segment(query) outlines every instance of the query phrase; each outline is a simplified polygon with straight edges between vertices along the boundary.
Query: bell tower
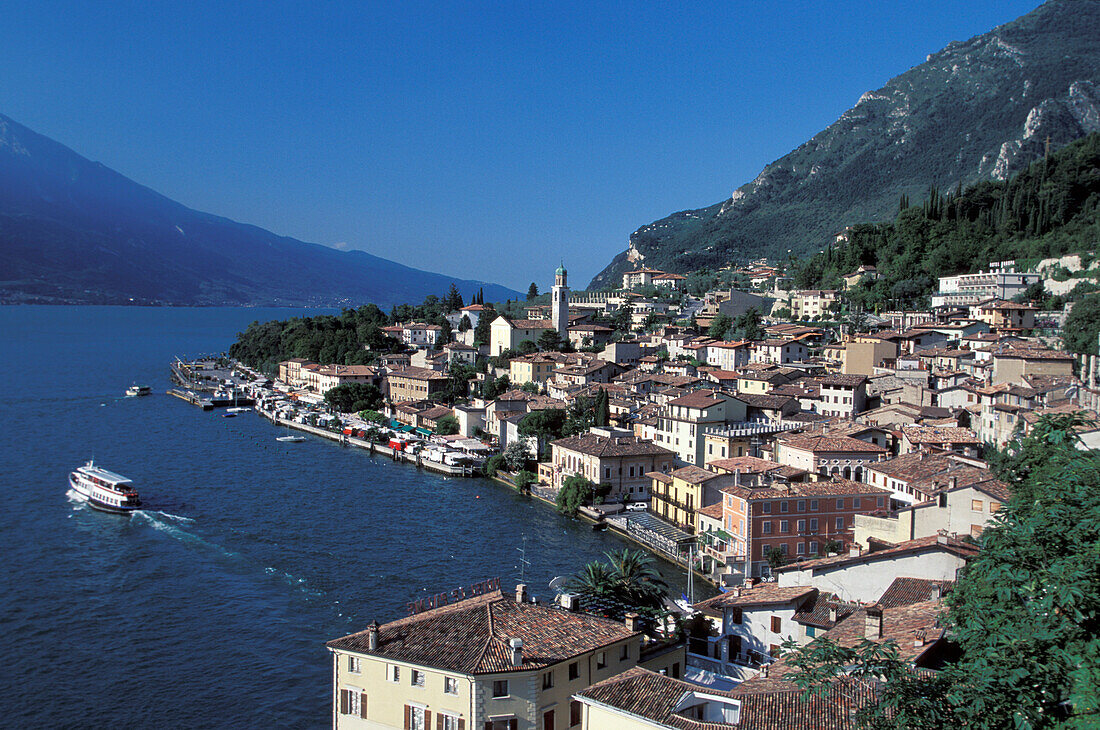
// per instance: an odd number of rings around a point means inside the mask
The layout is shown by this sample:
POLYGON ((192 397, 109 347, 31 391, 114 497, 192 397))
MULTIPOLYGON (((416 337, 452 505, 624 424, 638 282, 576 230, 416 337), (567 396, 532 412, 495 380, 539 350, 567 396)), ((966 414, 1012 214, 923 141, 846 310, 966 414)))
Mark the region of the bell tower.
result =
POLYGON ((568 337, 569 307, 569 289, 567 285, 567 272, 562 263, 555 272, 555 282, 552 288, 552 322, 564 342, 568 337))

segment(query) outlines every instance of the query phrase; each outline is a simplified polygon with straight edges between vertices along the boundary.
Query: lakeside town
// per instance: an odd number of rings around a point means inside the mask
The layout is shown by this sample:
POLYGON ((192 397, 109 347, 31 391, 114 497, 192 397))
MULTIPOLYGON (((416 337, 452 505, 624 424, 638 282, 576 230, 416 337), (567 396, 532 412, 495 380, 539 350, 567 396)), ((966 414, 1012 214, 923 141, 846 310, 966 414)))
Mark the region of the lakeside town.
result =
POLYGON ((645 610, 573 581, 557 588, 553 601, 532 602, 527 585, 504 586, 497 580, 410 606, 409 614, 332 641, 334 726, 376 728, 682 728, 854 727, 857 711, 879 701, 881 688, 843 676, 813 696, 793 681, 792 650, 824 637, 850 649, 864 641, 894 645, 910 670, 940 670, 955 653, 941 620, 942 601, 981 548, 981 534, 1011 497, 1013 486, 996 477, 986 457, 1026 437, 1042 419, 1073 414, 1093 424, 1074 428, 1082 449, 1099 443, 1097 359, 1060 350, 1058 332, 1064 313, 1043 312, 1023 299, 1038 284, 1058 286, 1045 272, 1070 261, 1043 262, 1035 271, 1017 271, 1013 261, 994 262, 982 272, 942 278, 928 310, 861 313, 859 330, 838 314, 849 288, 877 277, 866 265, 844 277, 845 290, 792 290, 781 266, 760 261, 732 272, 749 286, 686 294, 683 276, 642 268, 625 273, 620 290, 572 293, 564 265, 556 270, 548 302, 523 304, 454 306, 444 326, 412 321, 382 327, 391 342, 371 365, 343 365, 288 358, 270 376, 236 361, 223 364, 241 375, 241 391, 271 421, 451 475, 484 474, 620 535, 714 584, 720 594, 692 605, 645 610))

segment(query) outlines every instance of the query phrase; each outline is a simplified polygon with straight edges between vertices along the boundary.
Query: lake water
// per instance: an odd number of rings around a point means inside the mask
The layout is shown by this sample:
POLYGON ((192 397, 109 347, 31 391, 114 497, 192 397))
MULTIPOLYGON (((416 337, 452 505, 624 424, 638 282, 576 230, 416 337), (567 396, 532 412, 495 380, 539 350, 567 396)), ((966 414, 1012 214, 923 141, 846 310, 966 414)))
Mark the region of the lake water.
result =
MULTIPOLYGON (((302 310, 91 307, 0 307, 0 360, 6 373, 0 437, 0 464, 10 499, 0 516, 0 616, 4 631, 0 654, 0 725, 20 727, 324 727, 330 724, 331 663, 324 641, 404 615, 406 602, 498 575, 508 591, 518 582, 521 552, 526 535, 527 582, 536 596, 549 597, 548 581, 626 544, 485 479, 446 479, 313 437, 301 444, 281 444, 276 429, 250 412, 228 420, 165 395, 170 358, 223 351, 249 322, 304 314, 302 310), (65 497, 67 473, 93 456, 98 464, 134 479, 146 507, 136 515, 118 516, 95 512, 65 497), (155 395, 134 400, 120 397, 132 382, 152 385, 155 395)), ((683 573, 662 565, 670 584, 683 586, 683 573)))

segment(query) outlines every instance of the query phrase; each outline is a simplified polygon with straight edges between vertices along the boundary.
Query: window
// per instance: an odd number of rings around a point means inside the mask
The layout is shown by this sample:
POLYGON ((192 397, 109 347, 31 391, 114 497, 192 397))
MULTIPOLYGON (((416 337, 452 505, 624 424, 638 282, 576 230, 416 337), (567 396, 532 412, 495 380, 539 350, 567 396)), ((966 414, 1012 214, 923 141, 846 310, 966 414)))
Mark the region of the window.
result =
POLYGON ((347 671, 351 673, 355 673, 357 674, 361 672, 360 658, 353 656, 349 655, 347 658, 347 671))
POLYGON ((495 699, 509 696, 509 684, 508 680, 494 680, 492 687, 492 695, 495 699))
POLYGON ((625 644, 620 647, 620 653, 619 657, 620 661, 624 661, 628 660, 630 655, 630 651, 629 644, 625 644))
POLYGON ((411 670, 411 685, 417 687, 424 687, 425 681, 425 676, 423 672, 415 669, 411 670))
POLYGON ((796 505, 796 510, 798 513, 802 513, 806 511, 806 500, 797 500, 796 505))
POLYGON ((356 716, 363 718, 367 718, 367 698, 366 694, 356 689, 342 689, 340 691, 340 714, 356 716))
POLYGON ((806 544, 802 542, 798 542, 796 546, 796 551, 798 555, 804 555, 806 552, 806 544))
POLYGON ((596 669, 602 669, 606 668, 607 664, 606 656, 606 652, 600 652, 596 654, 596 669))
POLYGON ((568 670, 568 676, 569 680, 576 680, 579 676, 579 664, 576 662, 574 662, 569 665, 568 670))
POLYGON ((818 511, 819 507, 819 501, 817 500, 810 500, 810 511, 818 511))
POLYGON ((809 550, 811 554, 816 555, 819 550, 819 545, 817 541, 813 541, 809 543, 809 550))
POLYGON ((797 533, 804 533, 806 530, 806 519, 798 519, 797 522, 797 533))
POLYGON ((812 626, 806 626, 806 636, 809 638, 814 638, 816 635, 816 628, 812 626))
POLYGON ((771 502, 762 502, 762 514, 770 514, 772 510, 772 506, 771 502))
POLYGON ((787 501, 780 501, 780 513, 787 513, 789 510, 789 505, 787 501))
POLYGON ((780 616, 772 616, 770 625, 772 633, 780 633, 782 630, 782 622, 780 616))
POLYGON ((574 700, 570 702, 570 714, 569 727, 575 727, 580 725, 582 721, 582 714, 581 703, 578 701, 574 700))
POLYGON ((860 509, 861 507, 861 498, 859 497, 854 497, 853 500, 853 509, 860 509))
POLYGON ((392 665, 387 665, 387 677, 390 682, 398 682, 400 678, 400 667, 390 664, 392 665))
POLYGON ((993 513, 999 511, 1001 507, 1001 503, 996 501, 991 501, 989 504, 989 509, 990 513, 993 513))
POLYGON ((836 530, 841 531, 845 529, 844 521, 844 517, 842 516, 836 518, 835 524, 836 526, 836 530))
POLYGON ((554 730, 555 725, 554 722, 554 710, 551 709, 543 713, 542 730, 554 730))
POLYGON ((818 529, 818 518, 809 518, 809 528, 810 532, 816 532, 818 529))
POLYGON ((780 520, 780 533, 787 533, 789 530, 789 520, 780 520))
POLYGON ((982 511, 983 505, 982 500, 972 500, 972 510, 978 512, 982 511))
POLYGON ((441 718, 440 723, 443 730, 458 730, 461 728, 459 718, 456 716, 442 713, 438 716, 441 718))
POLYGON ((456 678, 446 677, 444 679, 444 690, 445 694, 458 695, 458 684, 456 678))
POLYGON ((772 530, 772 521, 762 521, 762 534, 771 534, 772 530))
POLYGON ((941 508, 947 508, 947 496, 946 492, 941 492, 938 497, 938 506, 941 508))
POLYGON ((787 543, 783 543, 779 545, 779 546, 781 554, 785 556, 789 553, 788 545, 787 543))
POLYGON ((884 506, 884 498, 882 497, 878 497, 876 501, 877 503, 877 507, 879 508, 883 508, 884 506))

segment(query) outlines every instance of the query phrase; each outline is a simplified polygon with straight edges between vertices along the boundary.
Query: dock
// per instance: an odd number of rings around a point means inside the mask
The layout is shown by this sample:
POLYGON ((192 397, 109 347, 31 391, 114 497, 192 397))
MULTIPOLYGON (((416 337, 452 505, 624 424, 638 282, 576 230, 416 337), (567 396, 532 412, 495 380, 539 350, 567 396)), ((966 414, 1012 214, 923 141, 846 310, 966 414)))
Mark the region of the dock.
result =
POLYGON ((199 406, 202 410, 206 411, 213 410, 214 405, 211 400, 191 391, 187 391, 177 388, 173 388, 166 391, 168 395, 181 399, 193 405, 199 406))
POLYGON ((301 431, 349 446, 368 450, 370 453, 385 456, 397 462, 409 463, 421 468, 448 476, 474 477, 479 475, 478 469, 472 465, 454 465, 431 461, 418 454, 393 449, 387 446, 329 430, 280 418, 272 413, 256 409, 257 413, 277 425, 301 431))
POLYGON ((220 396, 176 388, 168 389, 167 394, 178 398, 192 404, 200 407, 205 411, 223 407, 245 407, 255 405, 255 399, 248 397, 235 395, 227 396, 220 396))

